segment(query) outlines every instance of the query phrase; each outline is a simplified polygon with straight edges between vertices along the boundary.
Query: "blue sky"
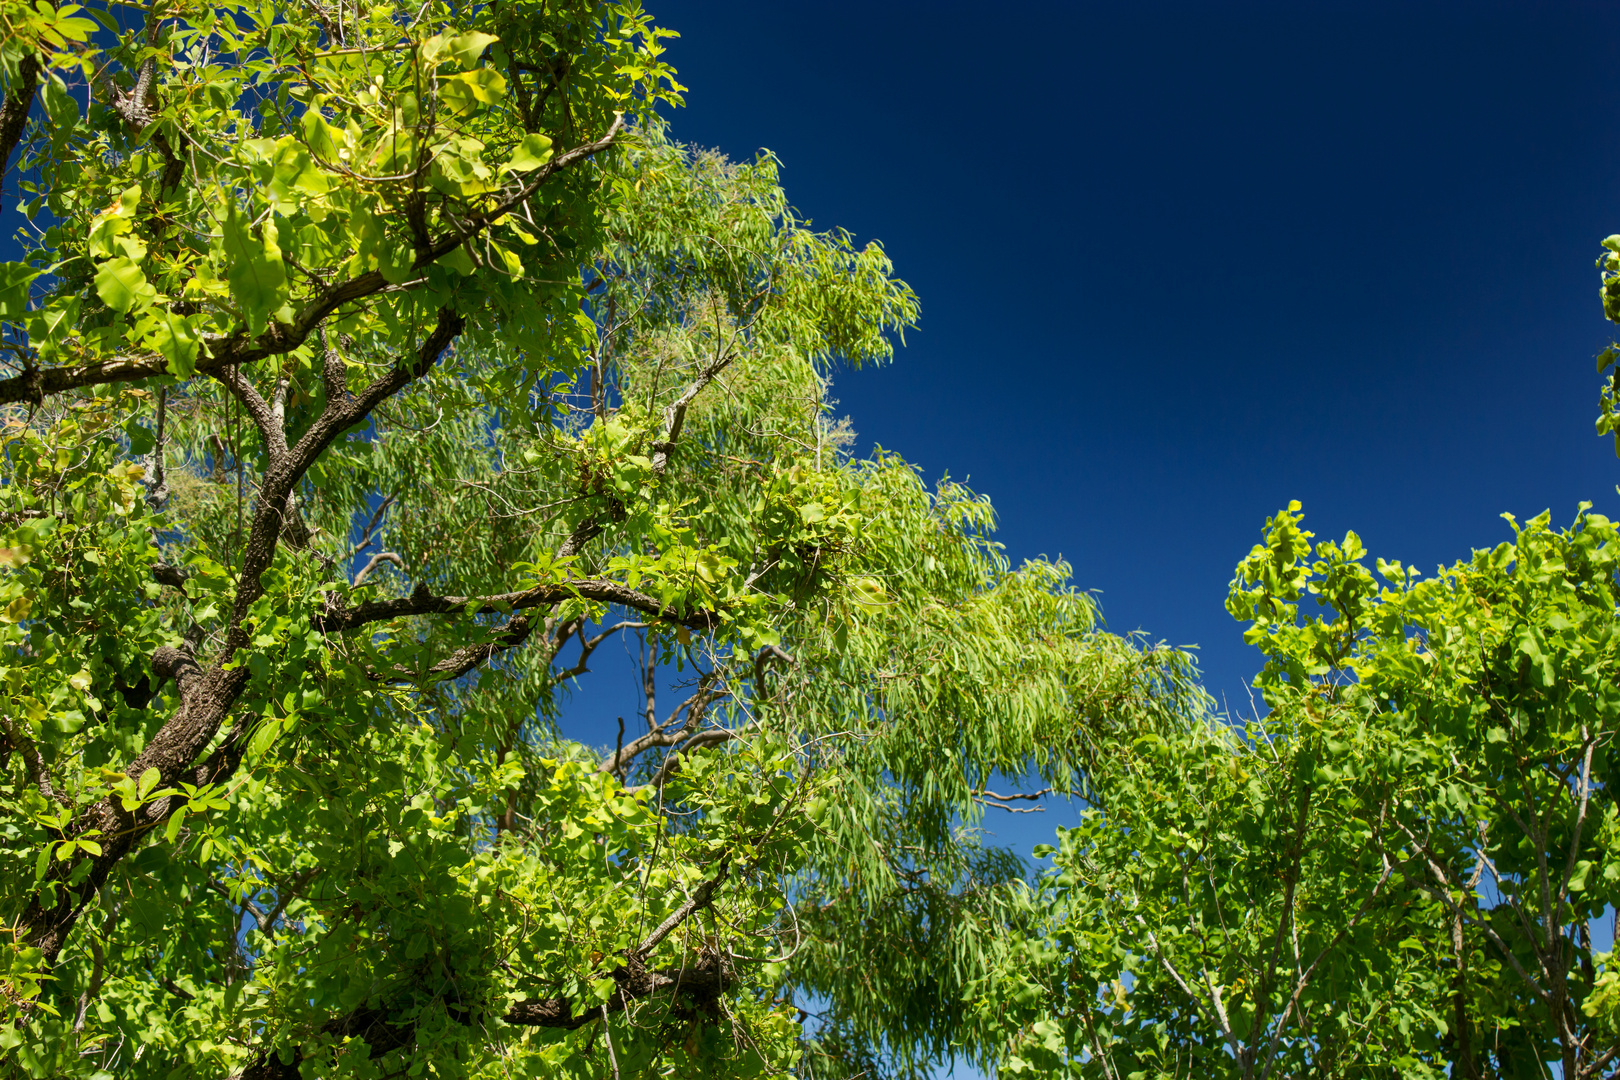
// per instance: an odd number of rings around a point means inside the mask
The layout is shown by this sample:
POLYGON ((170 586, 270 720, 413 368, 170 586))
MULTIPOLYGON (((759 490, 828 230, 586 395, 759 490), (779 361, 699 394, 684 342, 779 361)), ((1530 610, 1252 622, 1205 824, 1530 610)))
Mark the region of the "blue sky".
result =
MULTIPOLYGON (((1613 338, 1597 299, 1599 240, 1620 228, 1620 142, 1608 99, 1620 8, 1596 4, 1167 3, 1024 5, 1015 18, 992 16, 984 5, 867 2, 802 5, 658 0, 656 20, 681 33, 667 54, 690 93, 672 117, 676 136, 744 158, 767 146, 780 157, 790 198, 818 224, 881 240, 922 299, 922 324, 891 366, 840 375, 833 391, 863 439, 903 453, 933 479, 948 471, 993 497, 1010 556, 1066 556, 1080 587, 1098 590, 1109 627, 1198 648, 1210 690, 1242 712, 1259 659, 1221 607, 1233 567, 1259 537, 1266 516, 1297 497, 1320 537, 1356 529, 1373 553, 1431 570, 1510 536, 1502 512, 1569 519, 1582 498, 1620 518, 1620 462, 1593 430, 1599 388, 1591 358, 1613 338)), ((568 734, 611 742, 594 717, 607 702, 581 700, 568 734)), ((1056 821, 1028 815, 1003 829, 1026 849, 1056 821)))
MULTIPOLYGON (((1593 432, 1598 386, 1591 359, 1612 337, 1597 300, 1599 240, 1620 228, 1620 140, 1611 99, 1620 6, 1592 3, 1034 3, 1001 10, 979 3, 647 1, 658 22, 682 33, 668 54, 691 93, 673 118, 676 137, 745 157, 766 146, 780 156, 790 198, 818 224, 881 240, 923 301, 922 325, 891 367, 841 376, 833 391, 863 439, 903 453, 932 479, 947 471, 993 497, 1011 556, 1064 555, 1081 587, 1098 589, 1110 627, 1199 648, 1210 689, 1238 710, 1258 662, 1221 606, 1228 580, 1270 513, 1297 497, 1319 537, 1356 529, 1373 553, 1430 569, 1510 536, 1498 514, 1572 516, 1579 499, 1620 518, 1620 462, 1593 432)), ((988 823, 1025 852, 1068 816, 1054 812, 988 823)))
POLYGON ((842 375, 833 390, 864 440, 902 452, 933 478, 948 470, 993 497, 1011 556, 1065 555, 1080 586, 1098 589, 1111 628, 1199 646, 1211 687, 1237 706, 1257 662, 1221 606, 1228 580, 1269 513, 1298 497, 1319 536, 1357 530, 1374 553, 1431 568, 1508 537, 1500 512, 1570 518, 1580 498, 1620 515, 1615 456, 1593 433, 1598 384, 1591 359, 1611 338, 1596 298, 1598 240, 1620 229, 1620 144, 1608 99, 1620 9, 1594 4, 1032 4, 995 16, 986 5, 864 2, 799 5, 666 0, 648 4, 660 23, 682 32, 668 54, 691 93, 673 117, 676 136, 742 156, 767 146, 781 157, 790 198, 818 224, 881 240, 923 301, 922 327, 889 368, 842 375))

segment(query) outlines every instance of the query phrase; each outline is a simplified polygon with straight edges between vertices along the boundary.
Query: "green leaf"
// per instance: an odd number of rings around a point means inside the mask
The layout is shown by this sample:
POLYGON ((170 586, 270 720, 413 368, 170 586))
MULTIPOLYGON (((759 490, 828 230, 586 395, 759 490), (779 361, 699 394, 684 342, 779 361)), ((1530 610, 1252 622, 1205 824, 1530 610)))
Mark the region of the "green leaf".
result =
POLYGON ((29 285, 43 273, 27 264, 16 262, 0 263, 0 320, 20 322, 26 319, 29 313, 29 285))
POLYGON ((411 279, 415 273, 414 260, 416 255, 409 245, 401 239, 383 252, 379 252, 379 271, 384 279, 391 284, 401 284, 411 279))
POLYGON ((97 292, 103 302, 118 312, 127 312, 146 299, 156 294, 148 283, 140 267, 127 258, 115 258, 101 264, 94 279, 97 292))
POLYGON ((550 160, 553 155, 553 141, 544 135, 534 133, 525 136, 514 152, 508 164, 510 171, 528 171, 540 167, 550 160))
POLYGON ((252 762, 257 762, 277 739, 281 732, 282 726, 280 722, 270 718, 265 718, 258 726, 249 742, 246 752, 247 759, 252 762))
POLYGON ((80 111, 77 103, 68 91, 65 82, 53 72, 43 87, 43 99, 46 113, 52 128, 52 139, 57 140, 77 126, 80 120, 80 111))
POLYGON ((456 248, 438 260, 438 264, 463 275, 469 276, 475 272, 476 268, 464 245, 456 248))
POLYGON ((454 112, 465 115, 472 112, 481 104, 485 105, 494 104, 504 99, 506 92, 506 83, 500 73, 491 68, 479 68, 441 79, 439 88, 441 100, 454 112))
POLYGON ((223 248, 228 264, 227 277, 231 292, 247 319, 249 335, 256 336, 263 332, 271 316, 286 304, 286 274, 281 252, 276 242, 276 230, 273 218, 267 218, 262 227, 262 239, 253 237, 248 220, 240 214, 233 202, 229 207, 224 225, 223 248))
POLYGON ((508 274, 515 278, 521 278, 524 272, 522 261, 516 253, 500 244, 489 241, 486 245, 486 250, 498 258, 508 274))
POLYGON ((30 344, 37 349, 42 360, 52 361, 58 358, 62 352, 64 344, 77 324, 81 305, 79 296, 54 299, 44 310, 35 313, 28 322, 30 344))
POLYGON ((481 55, 488 46, 495 43, 498 39, 495 35, 474 31, 452 38, 446 43, 445 50, 446 54, 464 68, 471 67, 478 62, 481 55))
POLYGON ((331 163, 337 163, 341 152, 348 144, 347 133, 342 129, 334 126, 328 122, 318 109, 311 108, 304 113, 301 124, 310 152, 318 159, 331 163))
POLYGON ((881 582, 871 577, 861 577, 852 584, 852 598, 856 606, 869 613, 878 611, 892 603, 881 582))
POLYGON ((134 184, 124 189, 109 212, 118 218, 127 221, 132 221, 136 214, 141 200, 142 192, 140 184, 134 184))
POLYGON ((147 342, 165 358, 168 371, 179 378, 189 378, 194 374, 196 359, 200 349, 201 341, 186 317, 163 310, 152 320, 147 337, 147 342))
POLYGON ((150 429, 132 419, 126 424, 124 429, 129 440, 129 451, 132 457, 142 457, 151 453, 155 445, 155 435, 150 429))
POLYGON ((1568 887, 1571 892, 1582 892, 1586 890, 1588 877, 1594 865, 1592 861, 1582 860, 1577 862, 1570 876, 1568 887))

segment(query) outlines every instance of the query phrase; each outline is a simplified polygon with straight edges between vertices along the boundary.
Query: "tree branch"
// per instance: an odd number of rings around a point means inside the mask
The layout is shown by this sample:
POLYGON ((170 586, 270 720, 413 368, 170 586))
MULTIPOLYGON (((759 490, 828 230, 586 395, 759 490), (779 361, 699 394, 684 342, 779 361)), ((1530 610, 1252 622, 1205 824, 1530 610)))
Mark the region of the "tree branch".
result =
POLYGON ((72 1030, 77 1034, 83 1030, 89 1005, 96 999, 100 992, 103 979, 105 958, 101 944, 94 934, 90 934, 87 942, 92 953, 93 965, 91 976, 77 1003, 77 1008, 72 1030))
POLYGON ((30 52, 20 61, 18 78, 0 105, 0 178, 3 178, 12 153, 21 139, 38 84, 41 68, 37 54, 30 52))
MULTIPOLYGON (((274 323, 252 340, 241 334, 205 336, 195 371, 209 375, 295 350, 316 333, 326 318, 342 306, 373 296, 391 287, 379 271, 370 271, 329 286, 304 305, 289 324, 274 323)), ((0 404, 41 401, 46 397, 82 387, 137 380, 167 374, 167 360, 156 352, 130 357, 119 357, 72 366, 27 370, 0 382, 0 404)), ((534 195, 547 179, 577 162, 609 149, 623 128, 623 117, 618 115, 605 136, 560 154, 533 172, 533 176, 487 211, 472 215, 422 249, 412 265, 419 271, 488 229, 492 223, 534 195)))
POLYGON ((709 704, 728 695, 726 691, 711 689, 716 680, 715 674, 711 672, 703 676, 697 692, 675 708, 664 723, 655 725, 645 734, 622 746, 600 763, 598 771, 621 776, 635 758, 649 749, 674 746, 697 736, 693 735, 709 704), (670 730, 675 718, 684 712, 686 717, 680 728, 670 730))
MULTIPOLYGON (((623 1011, 632 1002, 662 993, 683 993, 704 996, 717 996, 729 986, 732 978, 731 966, 722 954, 707 949, 695 962, 681 968, 633 971, 631 967, 619 968, 607 975, 618 984, 618 988, 602 1008, 611 1013, 623 1011)), ((601 1014, 596 1008, 574 1013, 572 1002, 563 998, 527 1000, 516 1003, 501 1017, 505 1022, 513 1025, 572 1030, 600 1018, 601 1014)))
POLYGON ((494 640, 462 647, 420 673, 398 666, 382 672, 368 672, 368 677, 380 682, 391 683, 413 683, 421 680, 434 681, 451 681, 464 675, 502 652, 523 645, 535 629, 529 616, 520 616, 509 621, 494 640))
POLYGON ((665 408, 662 420, 664 432, 662 440, 653 446, 654 453, 651 459, 653 476, 662 476, 677 445, 689 406, 701 392, 733 362, 735 354, 728 350, 723 350, 698 375, 682 394, 665 408))
POLYGON ((283 458, 288 454, 288 446, 278 409, 267 402, 247 380, 238 366, 231 366, 210 373, 228 388, 238 399, 261 435, 272 464, 283 458))
POLYGON ((369 546, 385 512, 397 499, 397 492, 381 500, 373 512, 369 521, 354 549, 352 554, 356 554, 369 546))
POLYGON ((999 809, 1011 813, 1029 813, 1044 812, 1045 806, 1017 807, 1008 804, 1017 800, 1037 801, 1053 791, 1050 787, 1034 793, 1017 793, 1006 795, 987 790, 981 790, 974 793, 974 800, 987 807, 999 809))
POLYGON ((395 552, 379 552, 372 555, 365 566, 356 575, 352 583, 352 588, 358 588, 375 568, 383 561, 391 562, 403 570, 405 566, 403 559, 395 552))
MULTIPOLYGON (((663 991, 694 990, 722 991, 730 979, 730 969, 721 953, 705 952, 697 964, 674 971, 648 971, 643 966, 645 958, 672 932, 695 913, 708 907, 712 902, 715 892, 729 874, 730 860, 723 857, 720 868, 714 876, 704 881, 681 906, 674 911, 637 946, 625 954, 628 964, 609 973, 620 986, 607 1004, 612 1011, 620 1011, 633 1000, 663 991)), ((514 1003, 502 1019, 517 1025, 562 1028, 576 1028, 596 1018, 591 1012, 574 1015, 567 999, 555 998, 514 1003)))
POLYGON ((645 628, 652 624, 638 621, 622 621, 588 638, 582 638, 580 656, 573 666, 556 673, 553 680, 560 682, 577 677, 588 672, 587 664, 591 655, 600 644, 612 635, 627 630, 645 628))
POLYGON ((649 781, 649 785, 655 788, 662 787, 678 768, 682 756, 692 751, 712 746, 720 745, 736 737, 737 733, 728 729, 716 727, 695 733, 682 743, 676 746, 660 765, 649 781))
MULTIPOLYGON (((1202 1001, 1176 969, 1164 952, 1152 931, 1146 929, 1146 923, 1138 914, 1135 919, 1144 929, 1150 949, 1163 968, 1190 1001, 1194 1009, 1201 1013, 1202 1001)), ((1244 1059, 1242 1046, 1234 1035, 1223 1005, 1216 992, 1213 1002, 1220 1031, 1226 1040, 1235 1060, 1241 1063, 1244 1059)), ((1206 984, 1210 981, 1206 970, 1206 984)), ((1209 988, 1214 989, 1212 982, 1209 988)))
POLYGON ((324 633, 338 633, 381 621, 410 616, 436 614, 494 614, 552 605, 574 597, 621 606, 699 631, 712 629, 720 623, 718 613, 702 609, 684 616, 672 611, 656 599, 613 580, 587 579, 538 586, 522 591, 486 596, 435 595, 420 586, 408 597, 366 602, 350 609, 330 600, 326 611, 312 620, 313 628, 324 633))
POLYGON ((161 387, 158 392, 154 445, 149 457, 152 467, 150 476, 146 478, 148 493, 146 497, 149 507, 154 510, 161 510, 170 495, 166 477, 165 450, 167 411, 167 387, 161 387))
MULTIPOLYGON (((401 362, 358 394, 330 402, 294 447, 265 471, 239 574, 237 592, 220 659, 204 673, 189 649, 164 646, 154 653, 151 666, 160 677, 173 677, 180 690, 181 706, 123 771, 135 776, 155 767, 165 788, 189 777, 200 786, 233 775, 246 743, 246 726, 242 721, 200 767, 193 764, 216 735, 248 681, 248 666, 240 663, 227 667, 250 642, 248 613, 263 591, 262 576, 272 562, 292 489, 322 452, 342 433, 362 421, 381 402, 428 371, 462 328, 463 319, 451 309, 441 309, 435 329, 422 341, 410 363, 401 362)), ((52 861, 48 888, 35 892, 20 921, 23 936, 53 963, 84 907, 117 864, 146 833, 181 805, 178 795, 152 801, 131 813, 111 794, 79 815, 76 835, 90 829, 100 829, 101 854, 80 853, 67 862, 52 861), (87 874, 78 869, 87 861, 91 868, 87 874), (55 897, 47 908, 45 897, 55 897)))
MULTIPOLYGON (((730 859, 723 856, 719 870, 695 889, 690 897, 636 947, 622 954, 626 963, 607 972, 594 972, 592 978, 610 977, 618 986, 603 1006, 589 1006, 576 1013, 572 1002, 564 998, 531 999, 513 1004, 500 1019, 512 1025, 571 1030, 623 1010, 635 1001, 666 993, 712 998, 726 991, 735 977, 729 956, 707 948, 694 961, 677 968, 647 969, 644 961, 656 946, 691 916, 711 905, 716 891, 730 873, 730 859)), ((395 1022, 386 1010, 362 1008, 329 1021, 320 1029, 322 1034, 365 1041, 372 1059, 408 1043, 414 1034, 411 1022, 395 1022)), ((285 1066, 273 1051, 264 1050, 236 1080, 296 1080, 303 1048, 296 1048, 285 1066)))

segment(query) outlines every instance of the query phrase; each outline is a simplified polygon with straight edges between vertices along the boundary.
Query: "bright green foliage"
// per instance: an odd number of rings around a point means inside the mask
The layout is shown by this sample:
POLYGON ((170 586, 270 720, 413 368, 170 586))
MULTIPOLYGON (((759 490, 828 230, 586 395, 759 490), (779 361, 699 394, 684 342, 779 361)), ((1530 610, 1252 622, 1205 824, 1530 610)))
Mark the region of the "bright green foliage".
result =
MULTIPOLYGON (((216 360, 278 355, 289 372, 308 369, 316 329, 381 343, 408 335, 448 305, 473 321, 468 336, 479 343, 501 340, 524 350, 526 358, 505 380, 522 387, 571 360, 581 289, 574 270, 596 238, 589 183, 569 169, 547 184, 559 151, 603 137, 621 112, 674 94, 649 18, 634 5, 508 3, 460 14, 449 8, 288 9, 268 4, 166 7, 144 32, 98 33, 91 48, 53 58, 74 84, 50 75, 44 95, 51 121, 25 149, 27 215, 37 226, 28 263, 48 267, 60 285, 39 301, 26 323, 30 348, 54 363, 116 360, 148 372, 189 376, 201 341, 216 360), (528 75, 567 57, 568 74, 553 87, 528 75)), ((84 383, 87 372, 45 374, 45 390, 84 383)), ((6 40, 7 57, 28 51, 27 36, 6 40)), ((108 12, 85 9, 112 29, 108 12)))
MULTIPOLYGON (((838 1043, 860 1045, 886 1029, 903 1031, 924 1049, 941 1054, 968 1024, 972 983, 982 975, 1008 911, 1009 888, 1024 868, 1006 853, 980 850, 971 838, 995 772, 1023 767, 1059 792, 1082 790, 1118 739, 1194 705, 1187 658, 1168 650, 1140 651, 1095 629, 1091 598, 1065 588, 1066 567, 1034 562, 1013 571, 983 537, 911 523, 891 509, 881 519, 894 538, 934 534, 938 540, 919 549, 885 544, 886 565, 867 566, 896 599, 844 627, 824 627, 798 644, 800 681, 785 684, 802 715, 831 732, 862 716, 885 720, 876 739, 839 748, 837 789, 817 822, 829 842, 811 849, 803 889, 815 902, 804 919, 817 931, 798 979, 839 1006, 838 1043)), ((932 510, 984 527, 989 507, 958 489, 946 489, 932 510)))
MULTIPOLYGON (((1317 544, 1294 503, 1268 520, 1265 537, 1238 566, 1226 606, 1266 658, 1257 680, 1267 713, 1239 726, 1216 716, 1153 727, 1091 765, 1089 806, 1078 829, 1060 831, 1051 869, 1004 909, 1012 933, 976 985, 975 1039, 998 1052, 1003 1073, 1100 1077, 1433 1076, 1499 1078, 1611 1076, 1620 1057, 1620 982, 1613 955, 1593 949, 1593 926, 1620 901, 1620 808, 1615 805, 1612 746, 1620 730, 1619 537, 1613 524, 1584 505, 1571 529, 1554 531, 1546 514, 1514 529, 1514 538, 1426 579, 1409 566, 1368 556, 1357 534, 1317 544)), ((1596 358, 1605 385, 1598 431, 1620 437, 1620 345, 1596 358)), ((1599 264, 1605 315, 1620 322, 1620 236, 1607 237, 1599 264)))
MULTIPOLYGON (((1616 457, 1620 457, 1620 372, 1611 372, 1617 358, 1620 358, 1620 346, 1610 345, 1598 354, 1596 361, 1597 375, 1612 375, 1602 389, 1597 434, 1613 434, 1615 442, 1616 457)), ((1620 234, 1613 234, 1602 241, 1607 253, 1596 261, 1601 279, 1600 293, 1605 316, 1612 321, 1620 321, 1620 234)))
POLYGON ((965 1002, 1016 896, 1017 860, 980 845, 975 829, 998 773, 1086 791, 1116 740, 1199 708, 1186 657, 1105 635, 1062 564, 1009 565, 992 541, 989 503, 949 481, 931 489, 896 455, 854 461, 826 396, 835 369, 885 361, 919 310, 880 246, 813 229, 790 210, 769 155, 741 164, 674 144, 649 106, 678 92, 649 18, 634 5, 545 1, 474 8, 235 5, 153 9, 149 26, 89 40, 44 51, 42 28, 0 46, 7 102, 43 103, 20 140, 29 257, 0 268, 0 315, 9 348, 1 496, 0 900, 4 1075, 172 1077, 731 1077, 912 1072, 959 1051, 988 1061, 965 1002), (646 680, 616 747, 588 748, 559 738, 554 721, 590 684, 593 654, 625 641, 642 655, 646 680))
POLYGON ((1434 943, 1411 937, 1414 898, 1405 886, 1417 869, 1410 860, 1386 862, 1387 815, 1408 793, 1370 763, 1386 758, 1390 740, 1377 729, 1335 711, 1288 720, 1279 714, 1240 733, 1213 723, 1139 739, 1133 754, 1113 760, 1097 779, 1108 795, 1075 829, 1060 831, 1052 870, 1020 908, 1026 918, 1046 920, 1047 932, 1014 948, 999 981, 991 1021, 1014 1045, 1003 1069, 1007 1075, 1148 1076, 1433 1076, 1441 983, 1434 943))
POLYGON ((1165 736, 1147 735, 1095 774, 1101 797, 1080 828, 1062 833, 1053 869, 1026 905, 1036 932, 1010 949, 990 1011, 1012 1043, 1007 1066, 1099 1076, 1538 1076, 1552 1060, 1570 1077, 1607 1075, 1619 1049, 1611 958, 1593 952, 1590 925, 1620 898, 1611 744, 1620 728, 1620 638, 1615 631, 1620 533, 1586 509, 1566 532, 1538 516, 1508 541, 1426 579, 1401 564, 1378 560, 1375 579, 1356 536, 1313 546, 1294 503, 1269 521, 1266 538, 1239 567, 1228 605, 1269 659, 1258 681, 1271 715, 1239 731, 1211 721, 1165 736), (1329 610, 1306 619, 1299 605, 1309 595, 1329 610))

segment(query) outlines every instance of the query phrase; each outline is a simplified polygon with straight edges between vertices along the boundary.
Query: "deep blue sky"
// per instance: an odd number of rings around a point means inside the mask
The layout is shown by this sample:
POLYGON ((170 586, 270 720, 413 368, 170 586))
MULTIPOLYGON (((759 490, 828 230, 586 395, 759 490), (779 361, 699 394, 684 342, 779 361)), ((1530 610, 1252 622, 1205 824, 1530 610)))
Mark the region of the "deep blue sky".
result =
POLYGON ((1210 687, 1237 708, 1258 662, 1221 606, 1233 566, 1257 539, 1267 513, 1298 497, 1319 536, 1357 529, 1374 553, 1432 568, 1509 536, 1501 512, 1568 519, 1582 498, 1619 517, 1614 453, 1592 433, 1598 390, 1591 359, 1611 337, 1597 300, 1598 240, 1620 229, 1620 146, 1611 99, 1620 8, 1602 4, 1266 3, 1025 4, 996 16, 986 4, 848 2, 788 5, 723 0, 647 0, 658 22, 682 33, 667 54, 691 92, 672 116, 677 137, 745 157, 766 146, 781 158, 789 197, 817 224, 880 239, 923 301, 922 327, 890 367, 840 376, 834 390, 863 439, 902 452, 932 479, 947 471, 993 497, 1011 556, 1065 555, 1081 587, 1099 589, 1110 628, 1200 647, 1210 687))

